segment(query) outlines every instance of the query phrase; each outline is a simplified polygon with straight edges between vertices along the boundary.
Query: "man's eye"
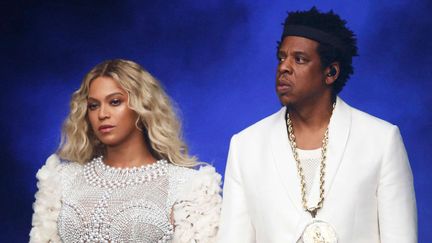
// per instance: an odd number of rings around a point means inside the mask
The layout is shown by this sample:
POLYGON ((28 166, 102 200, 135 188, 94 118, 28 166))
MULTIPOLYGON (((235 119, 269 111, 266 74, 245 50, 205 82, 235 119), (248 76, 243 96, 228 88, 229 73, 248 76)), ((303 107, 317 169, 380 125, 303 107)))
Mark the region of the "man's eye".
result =
POLYGON ((110 101, 110 104, 114 106, 117 106, 121 104, 121 100, 119 99, 114 99, 110 101))
POLYGON ((98 106, 98 104, 96 103, 88 103, 88 109, 91 110, 96 110, 98 106))
POLYGON ((277 57, 278 62, 284 62, 286 59, 286 55, 283 53, 279 53, 278 52, 277 57))
POLYGON ((301 56, 299 56, 295 57, 296 64, 297 63, 302 64, 307 62, 307 59, 301 56))

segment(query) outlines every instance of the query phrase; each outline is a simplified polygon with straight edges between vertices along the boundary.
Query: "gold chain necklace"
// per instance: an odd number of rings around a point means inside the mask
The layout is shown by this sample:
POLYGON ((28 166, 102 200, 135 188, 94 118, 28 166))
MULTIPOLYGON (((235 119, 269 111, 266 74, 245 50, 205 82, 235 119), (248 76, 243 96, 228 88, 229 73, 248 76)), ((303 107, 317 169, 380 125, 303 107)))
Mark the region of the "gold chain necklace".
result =
MULTIPOLYGON (((289 112, 287 110, 287 118, 286 120, 289 138, 289 140, 293 154, 293 156, 296 162, 297 167, 297 171, 300 178, 302 201, 303 207, 306 211, 310 213, 314 219, 318 210, 323 207, 324 195, 324 191, 325 193, 324 186, 325 182, 324 178, 325 174, 325 169, 326 165, 325 162, 327 149, 329 128, 327 126, 322 143, 321 155, 320 168, 320 198, 318 204, 314 207, 308 208, 307 204, 306 193, 306 187, 305 178, 301 164, 298 154, 292 122, 289 116, 289 112)), ((336 104, 333 102, 333 111, 336 104)))

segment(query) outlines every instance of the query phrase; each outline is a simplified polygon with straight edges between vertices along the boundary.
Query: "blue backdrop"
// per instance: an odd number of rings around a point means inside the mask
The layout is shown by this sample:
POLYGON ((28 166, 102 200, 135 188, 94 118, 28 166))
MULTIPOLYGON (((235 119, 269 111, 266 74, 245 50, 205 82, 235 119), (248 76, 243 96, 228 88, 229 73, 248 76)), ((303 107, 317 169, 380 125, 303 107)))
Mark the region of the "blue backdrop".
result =
POLYGON ((132 59, 140 63, 159 79, 180 108, 185 137, 193 154, 198 155, 202 160, 214 163, 218 171, 223 174, 230 136, 280 108, 274 90, 274 81, 276 65, 275 51, 287 10, 308 9, 313 5, 324 11, 333 9, 348 21, 348 26, 357 33, 360 55, 354 62, 356 72, 340 95, 353 106, 398 125, 404 138, 414 175, 419 217, 419 242, 432 242, 432 228, 431 165, 427 151, 431 152, 432 132, 431 91, 432 37, 432 2, 427 0, 347 1, 326 0, 314 1, 223 0, 143 1, 119 1, 107 0, 62 2, 53 0, 6 3, 0 3, 1 103, 1 134, 0 173, 1 197, 0 242, 27 242, 31 223, 32 205, 36 188, 35 174, 47 157, 58 147, 61 124, 67 113, 71 93, 78 88, 83 76, 91 67, 105 59, 120 58, 132 59))

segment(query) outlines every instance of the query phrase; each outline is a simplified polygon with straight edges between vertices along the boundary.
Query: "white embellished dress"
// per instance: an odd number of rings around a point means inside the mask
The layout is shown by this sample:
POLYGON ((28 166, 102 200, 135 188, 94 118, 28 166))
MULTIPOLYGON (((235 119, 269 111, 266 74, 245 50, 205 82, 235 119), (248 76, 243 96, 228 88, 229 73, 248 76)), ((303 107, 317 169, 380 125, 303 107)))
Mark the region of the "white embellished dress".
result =
POLYGON ((103 163, 101 158, 97 158, 83 165, 73 162, 62 162, 57 155, 51 155, 37 174, 38 186, 30 235, 30 242, 100 242, 187 243, 192 242, 208 243, 215 242, 218 227, 221 202, 220 175, 216 173, 213 167, 209 166, 202 167, 198 170, 177 166, 162 160, 150 165, 137 168, 121 169, 107 166, 103 163))

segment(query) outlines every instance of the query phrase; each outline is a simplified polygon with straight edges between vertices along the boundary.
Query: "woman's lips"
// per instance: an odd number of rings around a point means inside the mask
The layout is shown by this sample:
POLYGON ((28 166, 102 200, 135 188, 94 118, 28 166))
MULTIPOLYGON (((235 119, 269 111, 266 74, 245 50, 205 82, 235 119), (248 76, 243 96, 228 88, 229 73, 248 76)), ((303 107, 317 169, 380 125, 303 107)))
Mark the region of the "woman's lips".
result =
POLYGON ((113 130, 115 126, 109 125, 103 125, 99 127, 98 130, 102 133, 107 133, 113 130))

